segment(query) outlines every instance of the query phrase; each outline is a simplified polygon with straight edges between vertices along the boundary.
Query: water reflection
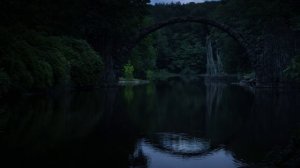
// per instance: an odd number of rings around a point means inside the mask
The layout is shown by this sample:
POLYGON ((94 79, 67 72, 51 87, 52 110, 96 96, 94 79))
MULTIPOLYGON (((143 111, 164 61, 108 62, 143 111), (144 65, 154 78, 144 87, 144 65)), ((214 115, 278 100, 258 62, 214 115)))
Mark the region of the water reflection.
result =
POLYGON ((149 144, 146 142, 142 141, 140 144, 141 147, 148 159, 148 164, 147 162, 148 167, 153 168, 165 168, 165 167, 169 168, 178 167, 188 168, 203 167, 214 168, 224 167, 228 168, 233 167, 240 167, 245 165, 239 162, 236 162, 231 152, 227 151, 223 149, 214 150, 211 154, 204 155, 203 154, 201 158, 189 157, 175 157, 172 155, 170 155, 154 148, 149 144))
POLYGON ((212 113, 216 112, 220 108, 220 104, 222 99, 222 95, 225 87, 226 87, 226 84, 224 83, 215 83, 208 80, 205 80, 206 92, 206 102, 207 102, 206 106, 207 110, 206 109, 208 118, 210 118, 212 114, 212 113))
POLYGON ((297 109, 299 109, 299 95, 296 91, 282 90, 256 89, 254 93, 239 87, 221 84, 200 82, 190 83, 175 81, 171 81, 141 86, 93 90, 70 93, 51 96, 27 97, 0 103, 0 133, 1 161, 21 166, 34 164, 48 166, 66 165, 70 166, 85 165, 103 165, 107 164, 111 167, 231 167, 236 167, 258 163, 274 148, 287 144, 291 135, 291 130, 295 128, 300 119, 297 109))
POLYGON ((179 156, 180 157, 190 157, 194 156, 198 157, 209 154, 211 150, 209 142, 199 138, 195 137, 191 137, 187 135, 183 134, 169 133, 158 133, 147 139, 147 143, 150 144, 157 149, 170 154, 179 156))

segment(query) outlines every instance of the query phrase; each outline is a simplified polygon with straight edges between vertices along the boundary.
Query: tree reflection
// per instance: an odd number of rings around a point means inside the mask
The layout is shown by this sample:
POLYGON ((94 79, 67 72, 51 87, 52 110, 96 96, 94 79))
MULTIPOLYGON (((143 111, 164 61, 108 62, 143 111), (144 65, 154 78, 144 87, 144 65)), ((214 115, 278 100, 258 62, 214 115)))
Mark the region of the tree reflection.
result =
POLYGON ((259 163, 273 148, 288 144, 292 129, 299 123, 300 117, 298 111, 300 106, 298 102, 300 94, 294 91, 284 89, 280 90, 260 89, 250 92, 240 87, 215 83, 207 83, 197 82, 193 83, 172 81, 149 85, 104 89, 51 96, 42 96, 26 97, 22 99, 15 99, 8 103, 1 103, 0 108, 0 139, 1 153, 5 156, 4 160, 10 161, 17 160, 16 164, 26 165, 25 163, 39 162, 48 165, 57 165, 61 163, 68 165, 86 164, 101 165, 105 163, 114 167, 149 167, 149 157, 142 147, 144 142, 161 153, 166 153, 175 157, 194 158, 205 156, 212 154, 218 149, 230 152, 237 161, 241 161, 251 164, 259 163))
MULTIPOLYGON (((137 91, 136 98, 133 100, 134 104, 131 108, 131 116, 138 127, 142 129, 141 132, 146 133, 148 138, 147 143, 149 143, 155 148, 167 153, 178 154, 184 155, 185 153, 176 152, 176 148, 170 148, 170 146, 179 145, 178 141, 172 138, 167 141, 162 141, 153 137, 157 132, 166 133, 184 133, 189 136, 210 141, 211 149, 222 148, 231 151, 236 159, 244 161, 250 164, 254 163, 258 163, 271 151, 277 146, 283 145, 289 141, 290 131, 299 121, 299 114, 296 112, 300 105, 295 101, 299 100, 299 93, 287 91, 288 90, 276 92, 269 89, 256 89, 254 93, 248 90, 237 86, 232 86, 219 83, 210 83, 194 85, 175 82, 170 84, 157 85, 155 96, 146 100, 142 100, 142 90, 137 91), (142 103, 144 106, 137 106, 142 103)), ((180 141, 186 145, 188 145, 188 141, 180 141)))
POLYGON ((140 143, 138 142, 136 147, 134 153, 129 155, 129 167, 132 168, 147 168, 148 166, 148 158, 144 153, 141 148, 140 143))
POLYGON ((222 83, 215 83, 208 80, 205 81, 206 91, 206 100, 207 104, 206 105, 208 118, 209 117, 213 114, 213 112, 217 111, 220 107, 220 105, 224 88, 226 87, 226 84, 222 83))
POLYGON ((127 103, 131 103, 131 101, 132 101, 134 97, 133 86, 129 85, 126 85, 124 89, 124 97, 127 102, 127 103))

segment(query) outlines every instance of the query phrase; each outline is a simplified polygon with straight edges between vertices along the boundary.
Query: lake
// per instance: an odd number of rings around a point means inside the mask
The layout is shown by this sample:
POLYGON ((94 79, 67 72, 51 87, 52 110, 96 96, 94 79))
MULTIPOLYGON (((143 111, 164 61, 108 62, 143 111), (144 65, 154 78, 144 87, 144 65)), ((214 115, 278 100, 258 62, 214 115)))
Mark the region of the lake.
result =
POLYGON ((285 89, 259 89, 253 90, 237 86, 220 83, 210 83, 199 80, 191 82, 182 80, 171 80, 163 82, 159 82, 136 86, 121 86, 117 88, 110 88, 57 93, 46 96, 45 95, 25 96, 0 102, 0 142, 1 164, 8 163, 12 166, 23 166, 27 165, 44 167, 65 166, 131 167, 148 168, 193 168, 197 167, 214 168, 231 168, 252 166, 258 164, 274 151, 282 149, 289 144, 295 130, 299 129, 300 117, 299 91, 285 89))

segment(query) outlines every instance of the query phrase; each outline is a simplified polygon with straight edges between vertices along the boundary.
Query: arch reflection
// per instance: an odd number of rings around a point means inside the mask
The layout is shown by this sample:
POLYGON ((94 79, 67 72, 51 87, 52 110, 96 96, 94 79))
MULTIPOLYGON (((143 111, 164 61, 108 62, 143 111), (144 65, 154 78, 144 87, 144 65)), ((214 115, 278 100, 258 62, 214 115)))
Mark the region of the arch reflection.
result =
POLYGON ((146 139, 145 140, 146 143, 151 145, 152 146, 156 149, 166 153, 174 155, 180 157, 198 157, 209 154, 212 150, 214 150, 210 145, 209 141, 197 137, 186 135, 188 134, 172 133, 157 133, 151 137, 146 139))

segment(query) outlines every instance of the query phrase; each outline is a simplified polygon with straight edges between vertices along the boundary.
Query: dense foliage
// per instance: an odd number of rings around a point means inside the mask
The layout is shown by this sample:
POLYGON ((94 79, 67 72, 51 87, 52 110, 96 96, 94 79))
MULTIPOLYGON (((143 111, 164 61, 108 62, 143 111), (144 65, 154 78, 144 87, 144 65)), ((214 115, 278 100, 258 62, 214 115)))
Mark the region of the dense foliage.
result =
POLYGON ((290 64, 286 70, 285 69, 285 74, 288 79, 291 80, 295 81, 300 82, 300 57, 299 55, 297 56, 293 59, 292 60, 290 64))
MULTIPOLYGON (((157 50, 157 65, 158 69, 164 69, 172 73, 190 72, 200 74, 206 73, 206 45, 207 27, 200 24, 177 24, 165 28, 160 30, 157 34, 156 42, 157 50)), ((199 16, 205 17, 209 15, 209 13, 215 9, 218 3, 214 2, 207 2, 209 3, 198 4, 194 3, 184 4, 177 3, 167 4, 158 4, 150 8, 153 17, 156 22, 167 20, 174 17, 190 16, 201 17, 199 16)))
POLYGON ((33 31, 23 31, 22 34, 13 33, 2 30, 0 37, 0 54, 3 56, 0 58, 1 74, 1 82, 2 90, 11 89, 18 90, 46 89, 54 86, 72 84, 76 86, 89 85, 96 84, 99 80, 100 75, 103 70, 103 63, 100 56, 83 40, 77 40, 72 38, 51 36, 33 31))
POLYGON ((133 80, 134 78, 134 74, 133 76, 134 70, 134 66, 129 62, 125 65, 124 66, 124 71, 123 69, 124 77, 126 80, 133 80))
MULTIPOLYGON (((290 61, 290 57, 286 56, 286 58, 276 58, 276 55, 270 54, 270 58, 264 56, 270 46, 270 40, 278 44, 277 48, 282 48, 277 51, 278 54, 281 49, 285 55, 295 56, 297 54, 289 52, 294 52, 300 46, 294 42, 297 40, 297 34, 299 34, 299 17, 300 15, 299 10, 300 4, 292 0, 237 0, 223 0, 213 12, 212 11, 211 17, 215 20, 225 23, 233 27, 244 35, 260 57, 258 61, 265 58, 270 64, 277 64, 276 59, 289 63, 290 61), (287 43, 288 40, 291 43, 287 43)), ((237 65, 237 70, 238 72, 242 70, 251 71, 252 67, 247 63, 247 58, 244 51, 243 51, 235 44, 233 42, 231 38, 227 36, 222 32, 213 30, 214 34, 218 39, 219 43, 218 45, 224 50, 224 61, 226 61, 225 66, 227 70, 232 71, 233 65, 237 65)), ((263 59, 259 64, 263 64, 263 59)), ((265 67, 269 65, 261 65, 265 67)))
POLYGON ((62 0, 58 1, 46 0, 42 1, 2 0, 0 4, 0 21, 1 25, 0 32, 1 53, 0 64, 0 92, 6 91, 12 88, 19 90, 43 89, 60 85, 71 84, 78 86, 91 85, 101 82, 100 76, 110 75, 114 72, 119 76, 123 75, 123 67, 130 60, 134 69, 133 77, 142 78, 153 78, 161 73, 166 74, 197 75, 206 73, 207 37, 212 39, 214 51, 220 53, 224 68, 226 73, 249 73, 258 67, 253 66, 241 46, 225 33, 209 26, 198 24, 178 24, 169 26, 154 33, 142 41, 133 51, 130 56, 122 54, 122 47, 134 37, 139 30, 160 21, 166 20, 173 17, 192 16, 209 18, 227 24, 243 34, 261 55, 257 54, 263 63, 278 64, 278 59, 282 62, 277 69, 268 68, 271 73, 275 70, 284 71, 280 68, 290 64, 283 73, 291 80, 299 80, 299 59, 293 57, 299 54, 299 43, 300 19, 299 4, 292 0, 226 0, 201 3, 193 3, 183 4, 177 3, 149 5, 150 0, 62 0), (273 51, 287 51, 287 57, 283 59, 284 54, 271 56, 272 49, 267 50, 268 46, 274 47, 278 42, 279 46, 273 51), (269 57, 263 57, 268 52, 269 57), (266 36, 271 38, 265 40, 266 36))
POLYGON ((26 91, 34 89, 45 89, 61 85, 87 86, 99 83, 104 75, 104 69, 110 66, 104 66, 103 59, 107 64, 107 57, 113 57, 116 66, 121 67, 123 66, 125 58, 120 58, 120 62, 116 57, 118 50, 132 35, 138 27, 137 25, 144 20, 143 16, 147 12, 146 8, 148 0, 76 0, 66 0, 54 1, 50 0, 38 1, 8 0, 4 0, 0 2, 0 21, 1 25, 0 34, 1 52, 0 65, 0 92, 6 91, 10 89, 26 91))
MULTIPOLYGON (((135 76, 141 78, 146 78, 147 76, 147 71, 152 71, 156 69, 157 51, 155 44, 155 40, 158 36, 156 34, 152 34, 147 37, 136 46, 133 50, 131 54, 129 60, 130 58, 131 62, 135 69, 135 76)), ((153 19, 147 15, 141 23, 141 27, 145 27, 150 25, 154 23, 153 19)))

